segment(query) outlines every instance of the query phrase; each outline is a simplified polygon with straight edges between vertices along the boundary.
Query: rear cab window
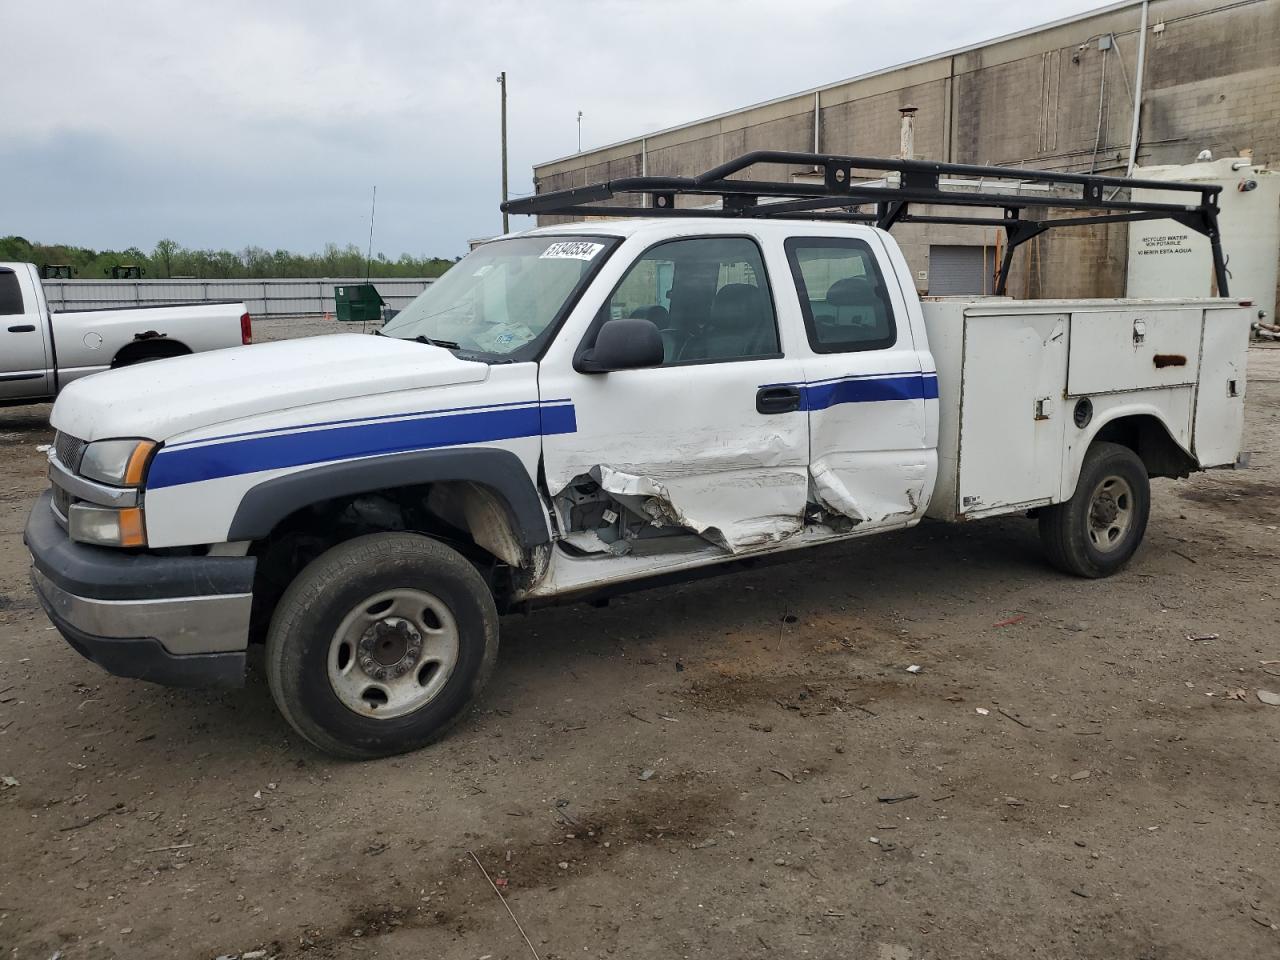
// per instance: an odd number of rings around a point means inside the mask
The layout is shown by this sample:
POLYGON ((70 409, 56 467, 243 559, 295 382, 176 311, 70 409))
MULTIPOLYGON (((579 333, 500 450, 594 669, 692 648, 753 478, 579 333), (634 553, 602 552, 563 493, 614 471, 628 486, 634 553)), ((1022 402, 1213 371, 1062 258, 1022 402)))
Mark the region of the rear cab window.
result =
POLYGON ((22 315, 25 311, 21 288, 16 273, 8 269, 0 269, 0 316, 22 315))
POLYGON ((866 242, 855 238, 815 238, 793 237, 785 240, 785 248, 799 298, 810 347, 817 353, 838 353, 882 349, 895 345, 897 334, 891 301, 875 255, 866 242))

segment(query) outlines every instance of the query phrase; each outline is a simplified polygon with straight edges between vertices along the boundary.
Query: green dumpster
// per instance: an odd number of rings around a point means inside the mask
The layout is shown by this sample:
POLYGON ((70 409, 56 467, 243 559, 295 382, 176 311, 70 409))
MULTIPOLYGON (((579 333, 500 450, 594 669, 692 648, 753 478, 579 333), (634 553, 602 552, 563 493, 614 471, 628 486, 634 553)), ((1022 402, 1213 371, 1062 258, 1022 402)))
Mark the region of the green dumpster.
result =
POLYGON ((373 284, 368 283, 335 286, 336 319, 341 322, 378 322, 381 318, 381 311, 384 301, 373 284))

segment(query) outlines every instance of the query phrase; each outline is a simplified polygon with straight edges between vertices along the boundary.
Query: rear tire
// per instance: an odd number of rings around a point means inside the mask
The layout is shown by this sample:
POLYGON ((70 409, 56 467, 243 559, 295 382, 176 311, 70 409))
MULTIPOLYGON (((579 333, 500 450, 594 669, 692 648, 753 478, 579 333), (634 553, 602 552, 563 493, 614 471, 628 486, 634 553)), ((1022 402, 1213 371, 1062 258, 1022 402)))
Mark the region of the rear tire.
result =
POLYGON ((1045 552, 1050 562, 1060 570, 1080 577, 1097 578, 1109 576, 1123 567, 1132 557, 1142 542, 1150 512, 1150 486, 1145 464, 1130 448, 1108 442, 1095 442, 1086 453, 1074 496, 1066 502, 1042 509, 1039 514, 1039 530, 1045 552))
POLYGON ((371 759, 415 750, 440 738, 466 713, 491 674, 498 651, 498 616, 491 592, 475 568, 458 552, 420 534, 379 532, 336 545, 307 566, 288 587, 275 610, 266 641, 266 672, 271 693, 282 715, 301 736, 321 750, 343 759, 371 759))
POLYGON ((122 349, 111 362, 111 369, 117 369, 129 366, 191 354, 191 350, 181 343, 157 339, 131 344, 122 349))

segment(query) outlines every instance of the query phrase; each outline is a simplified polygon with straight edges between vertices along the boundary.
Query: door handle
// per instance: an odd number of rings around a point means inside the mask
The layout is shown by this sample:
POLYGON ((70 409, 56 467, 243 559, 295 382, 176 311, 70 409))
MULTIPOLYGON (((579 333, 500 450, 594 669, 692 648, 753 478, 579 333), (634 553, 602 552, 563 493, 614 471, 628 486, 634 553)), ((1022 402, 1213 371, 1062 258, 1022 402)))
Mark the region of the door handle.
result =
POLYGON ((798 411, 801 406, 801 392, 798 386, 781 386, 779 387, 761 387, 756 396, 756 408, 758 413, 765 414, 777 414, 798 411))
POLYGON ((34 332, 36 328, 33 324, 20 324, 18 325, 13 325, 8 327, 8 332, 14 333, 29 332, 34 332))

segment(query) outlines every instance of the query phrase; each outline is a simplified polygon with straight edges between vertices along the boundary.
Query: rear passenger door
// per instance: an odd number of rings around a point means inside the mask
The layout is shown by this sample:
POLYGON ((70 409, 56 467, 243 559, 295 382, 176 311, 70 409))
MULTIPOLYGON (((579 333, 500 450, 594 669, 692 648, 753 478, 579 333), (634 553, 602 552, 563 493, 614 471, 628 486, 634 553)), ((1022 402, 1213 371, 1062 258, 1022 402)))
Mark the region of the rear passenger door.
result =
POLYGON ((803 396, 810 427, 810 472, 819 516, 840 530, 853 520, 858 531, 899 524, 921 516, 937 469, 926 431, 928 403, 937 404, 937 380, 930 357, 915 344, 904 298, 890 269, 881 265, 884 249, 875 233, 865 237, 789 237, 784 245, 803 320, 809 350, 804 362, 803 396))
MULTIPOLYGON (((540 393, 544 403, 571 401, 574 414, 573 430, 543 436, 546 483, 571 534, 596 532, 614 542, 621 522, 629 539, 640 525, 645 542, 635 544, 635 550, 662 551, 665 543, 653 537, 692 532, 732 553, 780 540, 801 530, 808 485, 808 425, 798 383, 803 375, 793 342, 788 356, 779 337, 775 295, 757 239, 744 236, 707 236, 667 240, 639 253, 600 307, 583 338, 553 348, 581 352, 592 347, 601 327, 624 316, 649 319, 662 331, 666 355, 661 366, 604 373, 578 372, 570 355, 551 353, 540 365, 540 393), (601 515, 578 508, 601 488, 624 507, 601 515)), ((789 297, 786 274, 773 280, 789 297)))

